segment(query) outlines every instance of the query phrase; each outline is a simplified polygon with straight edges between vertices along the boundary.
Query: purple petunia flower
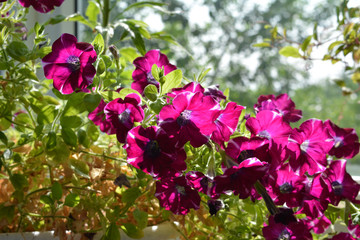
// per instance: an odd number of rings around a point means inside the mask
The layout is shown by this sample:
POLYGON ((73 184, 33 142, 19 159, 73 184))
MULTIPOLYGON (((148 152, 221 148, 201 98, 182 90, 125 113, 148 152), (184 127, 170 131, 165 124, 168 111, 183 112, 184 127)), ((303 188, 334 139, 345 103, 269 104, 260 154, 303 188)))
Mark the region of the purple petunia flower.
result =
POLYGON ((224 110, 217 111, 216 113, 213 117, 213 122, 215 123, 216 127, 215 131, 212 134, 211 139, 215 142, 222 146, 224 145, 224 142, 228 142, 230 140, 230 136, 234 133, 238 124, 239 118, 241 113, 244 108, 244 107, 234 102, 228 102, 224 110))
POLYGON ((257 180, 264 176, 268 169, 268 163, 262 162, 256 158, 249 158, 240 163, 238 166, 234 166, 230 168, 226 169, 223 175, 217 176, 214 179, 215 184, 214 188, 214 192, 218 194, 224 193, 227 191, 233 191, 235 195, 239 195, 239 199, 244 199, 250 196, 253 186, 257 180))
POLYGON ((159 200, 161 206, 168 210, 169 210, 175 214, 185 215, 189 212, 191 208, 195 209, 199 209, 200 205, 200 197, 197 191, 192 189, 187 183, 186 178, 182 176, 180 177, 163 179, 160 181, 156 182, 156 190, 155 195, 159 200))
POLYGON ((336 160, 331 162, 329 166, 323 173, 315 175, 312 184, 310 194, 318 198, 324 199, 330 202, 331 204, 336 205, 344 198, 354 202, 360 190, 360 185, 354 181, 350 175, 346 171, 346 160, 336 160))
POLYGON ((333 146, 333 139, 329 134, 322 121, 317 119, 311 119, 304 122, 300 125, 299 129, 294 129, 289 137, 289 142, 287 146, 289 150, 290 158, 289 162, 292 169, 300 175, 302 175, 307 171, 311 175, 312 175, 318 172, 323 172, 326 168, 327 163, 326 159, 326 155, 330 150, 333 146))
POLYGON ((328 240, 357 240, 353 237, 352 237, 350 233, 341 232, 334 236, 330 239, 328 240))
POLYGON ((133 63, 136 68, 132 74, 132 77, 134 81, 131 85, 131 88, 137 91, 142 94, 144 90, 147 85, 152 84, 159 87, 159 82, 156 81, 152 75, 151 70, 153 65, 156 64, 160 68, 164 68, 164 76, 176 69, 176 66, 170 64, 166 55, 161 53, 160 54, 160 50, 151 50, 146 53, 144 57, 139 57, 135 59, 133 63))
POLYGON ((76 90, 84 90, 90 85, 96 72, 95 67, 91 64, 95 62, 97 55, 92 45, 84 42, 77 42, 77 38, 70 34, 64 33, 60 38, 56 40, 52 46, 52 52, 45 56, 42 60, 45 77, 48 79, 53 79, 53 86, 63 94, 68 94, 72 93, 76 90))
POLYGON ((280 113, 283 117, 286 122, 296 122, 302 118, 302 111, 297 109, 295 109, 295 105, 294 103, 287 94, 280 94, 280 95, 276 97, 273 95, 262 95, 258 98, 258 102, 254 106, 255 112, 257 113, 264 110, 271 110, 280 113))
POLYGON ((55 6, 59 7, 63 2, 65 0, 19 0, 19 2, 22 6, 27 8, 31 6, 37 11, 42 13, 46 13, 54 9, 55 6))
POLYGON ((106 120, 111 123, 111 128, 115 129, 118 141, 124 144, 128 131, 134 126, 134 122, 140 122, 144 119, 144 114, 143 110, 140 105, 141 101, 140 96, 134 93, 132 93, 127 95, 124 99, 119 98, 112 101, 107 104, 104 109, 104 112, 106 116, 106 120))
POLYGON ((355 129, 349 128, 341 128, 336 125, 329 120, 326 120, 324 123, 330 134, 334 140, 334 145, 332 149, 330 150, 329 155, 335 156, 338 158, 345 158, 350 159, 354 157, 355 155, 359 153, 359 148, 360 146, 359 139, 356 133, 355 129))
POLYGON ((196 190, 203 193, 208 195, 211 196, 211 189, 213 180, 202 173, 197 171, 191 171, 187 173, 185 177, 189 185, 196 190))
POLYGON ((325 232, 327 228, 331 225, 331 221, 324 215, 323 215, 319 218, 312 219, 309 221, 307 221, 308 228, 314 231, 314 233, 319 234, 321 234, 325 232))
POLYGON ((93 112, 89 113, 88 117, 95 125, 99 126, 101 131, 109 135, 114 134, 116 133, 116 129, 112 127, 111 123, 105 119, 107 118, 106 117, 104 111, 105 107, 107 103, 102 99, 101 100, 99 104, 94 110, 93 112))
POLYGON ((216 112, 220 110, 220 106, 211 96, 205 96, 200 92, 193 93, 189 92, 184 92, 177 95, 174 99, 171 105, 167 105, 162 108, 159 114, 160 127, 164 129, 168 134, 176 137, 180 146, 184 145, 188 140, 193 147, 199 147, 207 142, 209 137, 216 128, 216 127, 213 121, 213 117, 216 112))
POLYGON ((264 110, 259 112, 256 116, 256 118, 252 117, 246 121, 246 125, 247 129, 251 132, 253 138, 255 136, 267 138, 268 140, 272 139, 276 143, 286 145, 288 140, 288 136, 290 135, 292 129, 288 123, 283 120, 282 116, 277 113, 273 111, 268 110, 264 110))
POLYGON ((176 148, 174 139, 172 139, 161 129, 155 126, 152 126, 145 129, 141 126, 137 126, 128 132, 127 143, 125 146, 128 158, 127 159, 128 163, 155 177, 160 178, 174 176, 186 169, 185 158, 186 160, 186 154, 183 148, 176 148))

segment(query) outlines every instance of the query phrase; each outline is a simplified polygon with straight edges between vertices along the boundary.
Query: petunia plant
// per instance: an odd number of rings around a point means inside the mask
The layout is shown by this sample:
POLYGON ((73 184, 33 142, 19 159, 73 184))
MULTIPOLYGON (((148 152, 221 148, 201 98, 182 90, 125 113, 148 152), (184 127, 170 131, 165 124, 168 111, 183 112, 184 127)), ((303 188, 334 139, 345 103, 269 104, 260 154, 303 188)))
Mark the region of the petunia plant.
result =
POLYGON ((0 67, 0 141, 0 232, 51 231, 62 239, 69 239, 74 234, 81 234, 83 239, 92 239, 96 233, 104 239, 121 239, 120 231, 135 239, 144 237, 144 228, 167 222, 177 230, 183 239, 360 239, 360 186, 346 170, 346 165, 359 151, 359 137, 354 129, 341 127, 329 120, 307 119, 295 126, 302 118, 302 113, 287 94, 260 96, 252 108, 229 100, 229 89, 221 90, 222 86, 206 86, 206 69, 190 80, 176 66, 176 59, 171 59, 160 49, 147 50, 144 39, 157 38, 177 43, 166 34, 150 33, 145 22, 124 17, 130 9, 149 6, 164 10, 164 4, 156 2, 137 2, 127 6, 113 22, 111 12, 116 3, 108 0, 89 1, 86 17, 77 13, 69 16, 56 16, 41 24, 37 23, 24 29, 28 6, 45 15, 64 1, 32 1, 19 0, 1 2, 0 67), (83 42, 70 33, 59 33, 58 39, 49 40, 44 30, 63 21, 80 21, 93 31, 92 42, 83 42), (115 45, 113 31, 121 27, 122 34, 115 45), (31 47, 24 43, 25 38, 33 40, 31 47))

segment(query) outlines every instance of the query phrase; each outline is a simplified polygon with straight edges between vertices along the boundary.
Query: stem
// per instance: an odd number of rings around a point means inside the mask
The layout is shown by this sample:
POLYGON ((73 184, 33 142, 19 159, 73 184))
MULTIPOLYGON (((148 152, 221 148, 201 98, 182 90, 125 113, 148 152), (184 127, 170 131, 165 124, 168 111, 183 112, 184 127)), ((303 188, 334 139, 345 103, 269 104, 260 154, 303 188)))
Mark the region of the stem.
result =
POLYGON ((0 157, 0 162, 1 164, 4 168, 8 174, 10 178, 12 176, 12 172, 11 171, 8 167, 3 156, 0 157))
POLYGON ((274 215, 280 212, 279 210, 274 203, 271 198, 268 194, 264 186, 258 181, 254 184, 254 185, 257 191, 263 198, 265 202, 266 206, 268 209, 271 215, 274 215))
POLYGON ((120 161, 126 163, 128 162, 126 160, 113 157, 105 155, 106 154, 98 154, 89 152, 82 150, 81 149, 80 153, 84 153, 89 155, 94 156, 106 158, 117 161, 120 161))
MULTIPOLYGON (((103 12, 103 18, 102 27, 106 29, 108 27, 110 12, 111 11, 110 6, 110 0, 104 0, 103 3, 102 14, 103 12)), ((105 54, 107 49, 108 41, 108 36, 107 29, 104 33, 104 49, 102 53, 105 54)))

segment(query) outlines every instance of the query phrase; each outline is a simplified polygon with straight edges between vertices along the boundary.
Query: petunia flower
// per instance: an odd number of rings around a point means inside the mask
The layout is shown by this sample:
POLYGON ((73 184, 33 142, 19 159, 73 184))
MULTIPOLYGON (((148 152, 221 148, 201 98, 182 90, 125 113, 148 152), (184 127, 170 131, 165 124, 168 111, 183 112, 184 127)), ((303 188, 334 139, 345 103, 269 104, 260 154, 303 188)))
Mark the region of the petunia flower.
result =
POLYGON ((200 205, 200 197, 197 191, 192 189, 187 183, 185 177, 181 176, 181 177, 161 179, 163 180, 156 182, 156 190, 155 195, 159 200, 160 206, 166 208, 164 209, 169 210, 175 214, 181 215, 185 215, 189 212, 191 208, 195 209, 199 209, 200 205))
POLYGON ((205 96, 200 92, 193 93, 189 92, 184 92, 177 95, 174 99, 171 105, 167 105, 162 108, 159 114, 159 119, 160 127, 164 129, 169 135, 175 136, 178 140, 178 144, 182 146, 189 141, 193 147, 199 147, 207 142, 210 136, 216 127, 213 121, 213 117, 216 112, 220 110, 220 106, 211 96, 205 96))
POLYGON ((216 128, 212 134, 211 137, 212 140, 222 146, 224 145, 224 142, 228 142, 230 140, 230 136, 234 133, 237 127, 239 120, 240 115, 242 111, 245 107, 238 105, 234 102, 228 102, 224 110, 217 111, 213 116, 213 120, 216 126, 216 128))
POLYGON ((186 173, 185 177, 189 185, 196 190, 203 193, 208 195, 211 196, 210 190, 211 190, 213 180, 207 176, 200 172, 196 171, 191 171, 187 173, 186 173))
POLYGON ((65 0, 19 0, 19 2, 22 6, 27 8, 31 6, 37 11, 42 13, 46 13, 54 9, 55 6, 59 7, 64 1, 65 0))
POLYGON ((339 233, 331 238, 332 239, 327 239, 330 240, 357 240, 349 233, 348 233, 343 232, 339 233))
POLYGON ((255 112, 257 113, 264 110, 270 110, 278 112, 283 117, 286 122, 296 122, 302 118, 302 111, 297 109, 295 109, 295 104, 287 94, 281 94, 276 97, 273 95, 262 95, 258 98, 258 102, 254 105, 255 112))
POLYGON ((326 120, 324 123, 325 127, 328 129, 329 133, 334 140, 334 145, 332 149, 330 150, 329 155, 335 156, 338 158, 343 158, 350 159, 354 157, 355 155, 359 153, 359 149, 360 145, 358 136, 356 133, 355 129, 349 128, 341 128, 336 125, 329 120, 326 120))
POLYGON ((327 163, 326 159, 326 155, 330 150, 333 146, 333 139, 329 134, 322 121, 317 119, 311 119, 304 122, 300 125, 299 129, 294 129, 289 137, 289 142, 287 146, 290 156, 289 163, 292 168, 297 174, 302 175, 307 171, 311 175, 312 175, 318 172, 323 172, 326 168, 327 163))
POLYGON ((56 40, 52 46, 52 52, 45 56, 42 60, 45 77, 48 79, 53 79, 53 86, 63 94, 70 94, 77 90, 84 90, 90 85, 96 72, 95 67, 91 64, 95 62, 97 55, 92 45, 84 42, 77 42, 77 38, 70 34, 64 33, 60 38, 56 40))
POLYGON ((144 117, 144 112, 140 105, 141 101, 140 96, 134 93, 132 93, 127 95, 124 99, 119 98, 112 101, 107 104, 104 109, 105 116, 107 121, 111 123, 111 128, 115 130, 117 137, 118 141, 124 144, 128 131, 133 128, 135 122, 141 122, 144 117))
POLYGON ((107 103, 102 99, 101 100, 99 104, 94 110, 94 111, 89 113, 88 116, 88 117, 95 125, 99 126, 101 131, 109 135, 117 133, 116 132, 116 130, 106 118, 104 111, 105 107, 107 103))
POLYGON ((135 59, 133 63, 136 68, 132 74, 132 77, 134 81, 131 85, 131 88, 138 91, 139 93, 143 94, 145 87, 150 84, 154 85, 159 87, 159 84, 152 75, 151 70, 153 65, 156 64, 160 68, 164 68, 164 76, 176 69, 176 66, 170 64, 166 55, 161 53, 160 54, 160 50, 151 50, 146 53, 144 57, 139 57, 135 59))
POLYGON ((329 166, 323 173, 315 175, 312 184, 310 192, 313 196, 318 198, 327 200, 334 205, 338 205, 340 201, 344 198, 354 202, 356 201, 356 198, 360 190, 360 185, 354 181, 350 175, 346 171, 346 160, 336 160, 331 162, 329 166))
POLYGON ((128 133, 126 141, 127 143, 124 147, 127 153, 127 162, 135 167, 140 169, 156 178, 161 178, 178 175, 186 169, 185 158, 186 160, 186 154, 183 148, 179 148, 175 146, 174 138, 172 139, 161 129, 155 126, 152 126, 144 129, 141 125, 130 130, 128 133))

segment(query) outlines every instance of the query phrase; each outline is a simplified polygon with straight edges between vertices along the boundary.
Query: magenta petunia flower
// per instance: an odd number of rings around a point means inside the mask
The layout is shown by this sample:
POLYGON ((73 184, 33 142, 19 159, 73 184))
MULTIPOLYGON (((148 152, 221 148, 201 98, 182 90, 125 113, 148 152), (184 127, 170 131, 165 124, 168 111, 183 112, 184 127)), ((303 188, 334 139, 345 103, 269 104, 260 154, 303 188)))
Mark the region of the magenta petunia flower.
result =
POLYGON ((42 60, 45 77, 49 79, 53 79, 53 86, 63 94, 68 94, 72 93, 76 90, 84 90, 90 85, 96 72, 95 67, 91 64, 95 62, 97 55, 92 45, 84 42, 77 42, 77 38, 70 34, 64 33, 60 38, 56 40, 52 46, 52 52, 45 56, 42 60))
POLYGON ((19 2, 22 6, 27 8, 31 6, 37 11, 42 13, 46 13, 54 9, 55 6, 59 7, 64 1, 65 0, 19 0, 19 2))
POLYGON ((325 232, 331 224, 331 221, 324 215, 323 215, 319 218, 312 219, 309 221, 307 221, 308 228, 312 230, 313 231, 317 234, 321 234, 325 232))
POLYGON ((187 183, 186 178, 182 176, 180 177, 163 179, 160 181, 156 182, 156 190, 155 195, 159 200, 161 206, 168 210, 169 210, 175 214, 185 215, 189 212, 191 208, 195 209, 199 209, 200 205, 200 197, 197 191, 192 189, 187 183))
POLYGON ((216 176, 214 179, 215 184, 214 188, 214 192, 218 194, 224 193, 228 191, 233 191, 235 195, 239 195, 239 199, 244 199, 250 196, 251 192, 256 181, 263 177, 266 173, 268 169, 268 163, 262 162, 256 158, 249 158, 240 163, 238 166, 234 166, 225 170, 224 175, 216 176))
POLYGON ((247 129, 252 133, 252 137, 257 136, 267 138, 268 140, 272 139, 276 143, 286 145, 288 140, 288 136, 290 135, 292 129, 288 123, 284 121, 282 117, 277 113, 273 111, 268 110, 264 110, 259 112, 256 116, 256 118, 252 117, 246 121, 246 125, 247 129))
POLYGON ((317 198, 309 197, 312 199, 309 199, 303 200, 302 204, 300 208, 296 213, 299 214, 303 213, 304 214, 310 219, 314 219, 324 215, 324 213, 328 206, 328 201, 327 201, 323 199, 322 200, 317 198))
POLYGON ((287 122, 296 122, 302 118, 302 111, 297 109, 295 109, 295 104, 287 94, 280 94, 280 95, 276 97, 273 95, 262 95, 258 98, 258 102, 254 105, 255 112, 257 113, 264 110, 270 110, 278 112, 279 114, 283 116, 284 120, 287 122))
POLYGON ((211 193, 210 193, 212 185, 213 180, 202 173, 197 171, 191 171, 187 173, 185 177, 189 185, 196 190, 203 193, 208 195, 211 196, 211 193))
POLYGON ((133 63, 136 68, 132 74, 132 77, 134 81, 131 85, 131 88, 137 91, 142 94, 144 90, 147 85, 152 84, 159 87, 159 84, 152 75, 151 70, 153 65, 156 64, 160 68, 164 68, 164 76, 176 69, 176 66, 170 64, 166 55, 161 53, 160 54, 160 50, 151 50, 146 53, 144 57, 139 57, 135 59, 133 63))
POLYGON ((312 184, 310 192, 315 197, 329 201, 331 204, 336 205, 343 199, 345 198, 351 201, 355 202, 358 194, 360 190, 360 185, 354 181, 350 175, 346 171, 346 160, 336 160, 331 162, 329 166, 323 173, 315 175, 312 184))
POLYGON ((330 240, 357 240, 349 233, 348 233, 343 232, 339 233, 331 238, 332 239, 327 239, 330 240))
POLYGON ((205 89, 201 86, 201 84, 195 82, 191 82, 187 84, 184 87, 180 88, 173 88, 171 92, 167 94, 169 96, 174 98, 177 95, 184 92, 189 92, 194 93, 199 92, 204 93, 205 89))
POLYGON ((271 173, 270 176, 269 183, 271 187, 271 191, 269 192, 270 196, 274 199, 274 204, 281 205, 285 203, 289 207, 297 207, 301 205, 304 195, 305 187, 308 182, 307 176, 303 175, 299 176, 294 173, 289 165, 290 164, 284 164, 281 168, 271 173))
POLYGON ((104 112, 106 116, 106 120, 111 123, 111 128, 115 129, 118 141, 124 144, 128 131, 134 126, 134 122, 140 122, 144 119, 144 114, 143 110, 140 105, 141 101, 140 97, 136 93, 132 93, 127 95, 124 99, 119 98, 112 101, 107 104, 104 109, 104 112))
POLYGON ((289 150, 290 157, 289 162, 292 168, 297 174, 302 175, 307 171, 311 175, 312 175, 318 172, 323 172, 326 168, 327 163, 326 159, 326 155, 330 150, 333 146, 333 139, 329 134, 322 121, 317 119, 311 119, 304 122, 300 125, 299 129, 294 129, 289 137, 289 142, 287 146, 289 150))
POLYGON ((211 96, 218 102, 222 101, 220 100, 225 100, 226 98, 226 97, 223 93, 223 92, 219 90, 219 85, 212 85, 205 89, 204 94, 206 96, 211 96))
POLYGON ((224 142, 228 142, 230 140, 230 136, 234 133, 237 127, 240 115, 244 107, 234 102, 228 102, 224 110, 217 111, 213 117, 213 122, 215 123, 216 127, 215 131, 212 134, 211 139, 215 142, 222 146, 224 145, 224 142))
POLYGON ((211 96, 205 96, 200 92, 193 93, 189 92, 184 92, 177 95, 174 99, 171 105, 167 105, 162 108, 159 114, 160 127, 164 129, 168 134, 173 135, 178 139, 178 144, 183 146, 188 140, 193 147, 199 147, 207 142, 209 137, 216 128, 216 127, 213 121, 213 117, 216 112, 220 110, 220 106, 211 96))
POLYGON ((172 139, 161 129, 155 126, 152 126, 144 129, 141 125, 130 130, 127 137, 125 147, 127 154, 127 159, 128 163, 140 169, 156 178, 160 178, 178 175, 186 169, 185 158, 186 160, 186 154, 183 148, 177 148, 175 145, 174 139, 172 139))
POLYGON ((335 156, 338 158, 345 158, 350 159, 354 157, 355 155, 359 153, 359 149, 360 145, 358 136, 356 133, 355 129, 349 128, 341 128, 336 125, 329 120, 326 120, 324 123, 330 134, 334 140, 334 145, 332 149, 330 150, 329 155, 335 156))
POLYGON ((102 99, 101 100, 99 104, 94 110, 94 111, 88 114, 88 118, 96 125, 99 126, 101 131, 109 135, 114 134, 116 133, 116 129, 112 127, 111 123, 107 120, 104 111, 105 107, 107 103, 102 99))

